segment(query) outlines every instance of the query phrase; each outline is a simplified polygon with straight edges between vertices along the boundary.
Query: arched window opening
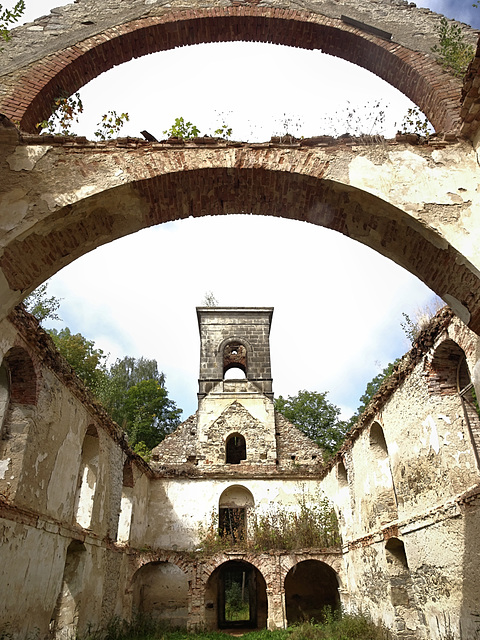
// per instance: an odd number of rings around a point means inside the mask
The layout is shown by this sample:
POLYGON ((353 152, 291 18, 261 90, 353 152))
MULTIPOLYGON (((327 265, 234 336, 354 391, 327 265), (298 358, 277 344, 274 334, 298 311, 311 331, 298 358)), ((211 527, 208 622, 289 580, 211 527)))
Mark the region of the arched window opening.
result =
POLYGON ((13 347, 7 354, 5 358, 5 363, 9 371, 10 377, 10 396, 11 402, 24 405, 36 405, 37 401, 37 378, 33 364, 30 357, 25 350, 20 347, 13 347))
POLYGON ((409 569, 403 541, 402 541, 397 538, 390 538, 386 543, 385 548, 387 564, 393 573, 401 573, 409 569))
POLYGON ((260 571, 248 562, 235 560, 226 562, 213 572, 208 581, 206 591, 206 623, 208 629, 221 628, 265 628, 267 621, 267 604, 266 583, 260 571))
POLYGON ((247 536, 248 511, 252 509, 254 505, 254 500, 252 494, 245 488, 241 486, 235 485, 226 489, 222 494, 219 501, 219 536, 230 539, 234 544, 245 540, 247 536))
POLYGON ((66 557, 62 583, 50 624, 50 631, 53 638, 60 640, 67 638, 72 638, 77 636, 79 609, 81 595, 84 589, 83 580, 83 575, 86 552, 84 544, 78 541, 72 541, 68 547, 66 557))
POLYGON ((448 339, 441 343, 434 353, 428 372, 428 382, 430 391, 435 394, 442 395, 449 395, 458 394, 462 405, 462 409, 478 467, 480 468, 480 421, 478 404, 471 378, 465 353, 459 345, 452 340, 448 339))
POLYGON ((375 423, 371 426, 370 433, 370 446, 375 453, 377 457, 384 457, 388 456, 388 449, 383 430, 379 423, 375 423))
POLYGON ((236 433, 231 435, 227 438, 226 445, 226 456, 225 460, 227 464, 240 464, 241 460, 246 460, 247 457, 246 452, 246 442, 244 437, 240 434, 236 433))
POLYGON ((131 460, 126 459, 123 469, 123 477, 122 492, 117 537, 117 541, 123 543, 129 542, 131 525, 133 512, 133 494, 134 480, 131 460))
MULTIPOLYGON (((234 370, 235 377, 241 379, 247 377, 247 351, 245 346, 239 341, 233 341, 226 344, 223 349, 223 377, 225 380, 227 371, 234 370)), ((228 379, 232 379, 232 374, 230 374, 228 379)))
POLYGON ((187 627, 189 587, 187 576, 182 569, 173 563, 165 562, 152 562, 141 567, 136 573, 133 580, 133 608, 136 613, 147 615, 169 626, 183 628, 187 627))
POLYGON ((233 366, 226 370, 226 371, 224 375, 224 380, 242 380, 246 379, 246 375, 244 370, 239 367, 235 367, 233 366))
POLYGON ((342 460, 340 461, 337 466, 337 472, 338 484, 340 488, 348 487, 348 478, 347 471, 345 465, 342 460))
POLYGON ((313 620, 321 622, 327 612, 338 610, 340 603, 338 578, 335 571, 328 564, 315 560, 307 560, 294 565, 287 574, 284 581, 287 622, 289 626, 295 623, 313 620))
POLYGON ((397 499, 386 441, 383 429, 378 422, 374 422, 370 428, 369 437, 370 455, 372 463, 370 474, 375 493, 374 498, 371 500, 368 508, 370 517, 370 526, 384 525, 398 517, 398 506, 397 499))
POLYGON ((98 434, 95 427, 92 424, 87 430, 83 443, 82 449, 81 462, 78 479, 75 506, 75 520, 82 528, 89 528, 92 521, 95 493, 96 493, 99 464, 99 449, 98 434))
POLYGON ((451 339, 446 339, 436 349, 429 366, 427 364, 428 385, 431 393, 439 395, 454 395, 470 382, 470 378, 465 361, 465 366, 461 367, 462 362, 465 358, 465 354, 461 347, 451 339))

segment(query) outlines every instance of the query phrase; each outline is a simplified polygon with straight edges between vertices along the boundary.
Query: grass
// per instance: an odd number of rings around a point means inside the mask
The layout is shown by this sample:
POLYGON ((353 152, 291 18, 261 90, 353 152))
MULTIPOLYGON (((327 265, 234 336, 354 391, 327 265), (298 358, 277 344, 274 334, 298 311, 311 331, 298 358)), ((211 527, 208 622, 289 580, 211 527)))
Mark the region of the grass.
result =
MULTIPOLYGON (((307 622, 292 626, 285 630, 269 631, 265 629, 245 633, 246 640, 389 640, 390 636, 387 630, 374 624, 362 615, 337 615, 327 614, 323 623, 316 624, 307 622)), ((131 623, 115 618, 104 632, 92 629, 80 640, 232 640, 232 636, 225 632, 216 631, 190 632, 183 630, 168 629, 161 623, 146 616, 137 616, 131 623)))

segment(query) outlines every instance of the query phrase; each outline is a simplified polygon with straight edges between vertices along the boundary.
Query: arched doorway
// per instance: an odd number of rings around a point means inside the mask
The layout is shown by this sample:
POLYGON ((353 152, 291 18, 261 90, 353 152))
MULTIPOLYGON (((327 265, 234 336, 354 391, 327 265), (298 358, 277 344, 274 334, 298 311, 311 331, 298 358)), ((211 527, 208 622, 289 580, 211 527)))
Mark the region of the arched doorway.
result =
POLYGON ((232 560, 223 564, 212 573, 207 584, 206 595, 207 627, 212 629, 217 628, 229 629, 240 628, 265 628, 267 620, 267 606, 266 583, 260 571, 253 565, 242 560, 232 560))
POLYGON ((83 576, 86 557, 86 550, 84 544, 74 540, 69 544, 66 555, 63 577, 60 590, 50 624, 50 630, 52 637, 58 640, 65 640, 68 638, 75 637, 78 629, 80 610, 80 603, 84 587, 83 576))
POLYGON ((326 609, 333 611, 339 609, 340 601, 338 588, 339 584, 335 571, 326 563, 316 560, 305 560, 293 566, 287 574, 284 583, 287 621, 288 625, 300 622, 312 620, 321 621, 326 609))

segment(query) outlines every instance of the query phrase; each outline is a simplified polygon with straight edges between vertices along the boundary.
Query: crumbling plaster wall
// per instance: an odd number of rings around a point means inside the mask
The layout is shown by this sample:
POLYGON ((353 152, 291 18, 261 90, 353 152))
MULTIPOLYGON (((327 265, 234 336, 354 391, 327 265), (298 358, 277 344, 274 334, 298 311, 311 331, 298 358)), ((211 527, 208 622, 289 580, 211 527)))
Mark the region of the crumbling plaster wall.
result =
POLYGON ((346 584, 345 607, 370 611, 376 619, 397 630, 399 637, 442 639, 450 631, 465 639, 476 629, 478 599, 473 594, 479 585, 474 572, 479 570, 478 556, 469 533, 480 525, 475 500, 472 496, 473 507, 466 506, 464 495, 477 496, 480 476, 472 444, 458 394, 442 393, 429 383, 430 364, 436 349, 449 340, 455 340, 465 353, 471 371, 476 361, 478 338, 455 319, 447 328, 439 332, 425 357, 420 359, 410 374, 384 403, 380 412, 364 424, 321 483, 323 491, 334 498, 343 537, 346 584), (405 565, 394 564, 386 546, 390 539, 400 539, 405 555, 405 565), (380 457, 372 440, 381 425, 388 453, 380 457), (346 477, 340 464, 346 466, 346 477))
MULTIPOLYGON (((0 604, 0 627, 7 625, 8 632, 24 637, 38 629, 41 637, 48 635, 50 622, 54 619, 70 542, 77 541, 82 551, 81 575, 77 576, 82 588, 75 606, 76 626, 81 634, 88 624, 105 624, 115 615, 128 615, 124 608, 124 585, 128 577, 129 566, 121 546, 115 546, 122 488, 122 471, 127 449, 126 444, 112 428, 112 423, 92 405, 88 403, 88 396, 65 362, 55 352, 53 345, 32 319, 18 310, 13 321, 4 320, 0 325, 2 355, 10 353, 12 348, 23 349, 34 364, 37 392, 35 404, 29 405, 27 430, 20 447, 10 429, 20 404, 7 412, 0 448, 3 476, 0 480, 0 541, 1 551, 0 576, 5 592, 0 604), (99 452, 91 522, 86 530, 75 521, 75 499, 78 492, 82 444, 86 432, 93 433, 92 424, 96 429, 99 452), (11 465, 13 441, 15 465, 11 465), (52 357, 57 366, 52 368, 52 357), (22 338, 30 332, 29 339, 22 338)), ((133 457, 133 474, 136 481, 133 489, 134 519, 134 536, 141 536, 146 525, 145 508, 148 484, 145 474, 146 466, 133 457)))
POLYGON ((318 504, 324 496, 318 489, 318 480, 309 478, 286 479, 282 478, 221 478, 208 476, 188 478, 157 478, 152 482, 148 514, 149 526, 143 542, 154 549, 177 549, 194 550, 212 525, 215 531, 215 524, 218 520, 219 499, 225 490, 235 485, 245 488, 252 494, 254 502, 253 511, 247 514, 247 519, 259 515, 275 511, 279 509, 298 510, 301 500, 305 499, 306 503, 311 506, 318 504))

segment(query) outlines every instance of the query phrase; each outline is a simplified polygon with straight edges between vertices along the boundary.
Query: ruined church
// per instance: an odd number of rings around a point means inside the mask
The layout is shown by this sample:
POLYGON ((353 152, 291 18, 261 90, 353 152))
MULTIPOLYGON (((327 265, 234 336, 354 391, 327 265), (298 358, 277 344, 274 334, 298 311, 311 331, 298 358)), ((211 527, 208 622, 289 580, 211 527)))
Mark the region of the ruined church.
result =
POLYGON ((211 629, 245 627, 274 629, 321 616, 325 608, 367 612, 401 638, 434 638, 452 627, 472 638, 478 626, 479 556, 478 552, 480 420, 470 378, 478 350, 478 338, 447 308, 439 312, 373 400, 336 456, 327 462, 321 450, 274 409, 269 342, 272 308, 197 308, 201 345, 197 411, 154 449, 150 465, 130 450, 123 434, 89 394, 33 317, 17 307, 2 324, 4 353, 1 375, 0 514, 2 518, 2 623, 20 637, 38 628, 43 637, 68 638, 94 624, 105 624, 114 616, 127 619, 137 611, 176 626, 211 629), (251 544, 258 519, 319 509, 326 501, 332 508, 335 530, 317 547, 261 548, 251 544), (243 606, 231 608, 234 590, 241 591, 243 606))
POLYGON ((325 607, 366 612, 399 640, 473 640, 480 630, 479 469, 480 201, 480 51, 477 32, 466 25, 449 21, 476 52, 463 78, 452 72, 434 53, 441 16, 403 0, 321 0, 314 1, 252 0, 157 0, 77 0, 15 30, 0 54, 0 451, 1 585, 0 628, 19 640, 29 637, 64 639, 139 612, 188 629, 246 627, 275 629, 319 615, 325 607), (326 461, 321 450, 274 410, 269 337, 272 308, 198 308, 200 340, 198 411, 155 449, 149 464, 130 450, 124 434, 92 397, 33 318, 18 305, 26 295, 68 263, 99 246, 149 226, 189 217, 242 212, 292 218, 335 230, 378 251, 421 279, 448 304, 430 323, 366 409, 336 456, 326 461), (136 57, 181 46, 236 40, 267 42, 323 51, 368 69, 407 95, 427 116, 436 131, 426 139, 413 132, 390 139, 320 136, 251 144, 215 138, 148 140, 130 137, 96 143, 81 137, 39 135, 35 125, 49 116, 56 97, 71 94, 108 69, 136 57), (331 514, 327 534, 318 543, 287 548, 255 545, 258 524, 280 516, 288 523, 303 512, 331 514), (241 606, 232 607, 234 593, 241 594, 241 606))

